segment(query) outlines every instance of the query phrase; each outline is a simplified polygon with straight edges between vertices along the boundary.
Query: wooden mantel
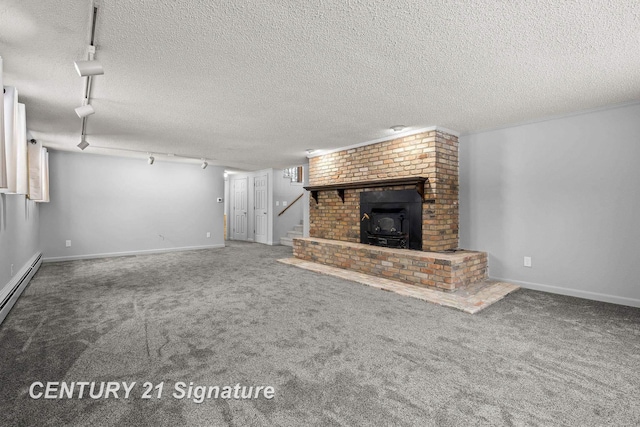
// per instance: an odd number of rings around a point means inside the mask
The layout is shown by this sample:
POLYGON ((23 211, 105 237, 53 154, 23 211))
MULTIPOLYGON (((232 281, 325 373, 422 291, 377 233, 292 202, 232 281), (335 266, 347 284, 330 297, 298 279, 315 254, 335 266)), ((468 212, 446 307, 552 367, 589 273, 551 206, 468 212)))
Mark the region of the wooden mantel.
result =
POLYGON ((415 185, 417 191, 424 199, 424 185, 429 179, 425 177, 406 177, 408 178, 403 178, 376 180, 372 180, 357 182, 351 182, 314 186, 310 186, 304 187, 305 190, 310 191, 314 200, 318 203, 318 191, 328 191, 337 190, 338 194, 344 204, 344 190, 349 189, 378 188, 383 187, 396 186, 415 185))

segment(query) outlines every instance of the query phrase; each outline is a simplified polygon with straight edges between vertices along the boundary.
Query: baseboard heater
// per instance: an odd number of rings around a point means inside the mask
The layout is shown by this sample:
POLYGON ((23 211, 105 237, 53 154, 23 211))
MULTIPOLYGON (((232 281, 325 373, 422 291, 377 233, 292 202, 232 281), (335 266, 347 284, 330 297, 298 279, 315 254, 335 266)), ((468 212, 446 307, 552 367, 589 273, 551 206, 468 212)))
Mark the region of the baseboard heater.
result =
POLYGON ((0 324, 2 323, 32 278, 38 270, 42 262, 42 253, 38 253, 26 266, 23 270, 21 274, 17 275, 17 279, 13 279, 7 284, 8 292, 1 292, 3 295, 0 305, 0 324))

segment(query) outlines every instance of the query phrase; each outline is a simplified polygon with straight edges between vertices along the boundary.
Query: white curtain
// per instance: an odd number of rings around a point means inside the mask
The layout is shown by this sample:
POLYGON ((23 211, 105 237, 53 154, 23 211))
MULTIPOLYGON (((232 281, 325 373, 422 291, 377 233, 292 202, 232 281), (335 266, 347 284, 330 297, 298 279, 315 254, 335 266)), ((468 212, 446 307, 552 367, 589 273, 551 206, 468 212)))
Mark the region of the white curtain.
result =
POLYGON ((0 193, 9 193, 26 194, 32 200, 42 202, 49 202, 49 170, 47 149, 42 147, 41 143, 31 144, 27 143, 26 118, 25 104, 18 104, 18 95, 16 87, 4 87, 2 76, 2 60, 0 56, 0 88, 4 88, 2 99, 0 103, 0 193))
POLYGON ((17 175, 16 167, 17 165, 17 125, 16 127, 18 106, 17 91, 15 87, 4 86, 4 119, 5 141, 5 160, 7 189, 6 192, 11 193, 16 193, 17 175))
POLYGON ((4 141, 3 160, 3 176, 5 184, 3 187, 4 192, 18 194, 27 194, 28 187, 27 153, 26 130, 26 119, 25 104, 18 104, 18 94, 16 88, 12 87, 4 87, 3 114, 4 141))
MULTIPOLYGON (((5 152, 5 142, 4 119, 4 95, 3 93, 2 100, 0 103, 0 193, 6 191, 7 187, 6 165, 5 152)), ((3 84, 2 69, 2 59, 0 56, 0 88, 4 88, 3 84)))
POLYGON ((28 144, 28 157, 29 179, 29 184, 28 195, 29 199, 36 201, 42 201, 43 197, 42 184, 42 165, 43 167, 42 153, 43 147, 39 141, 35 144, 28 144))
POLYGON ((29 199, 38 202, 49 202, 49 159, 48 150, 41 146, 39 142, 35 144, 28 144, 29 183, 29 191, 28 195, 29 199))
POLYGON ((28 192, 28 172, 27 149, 26 113, 25 105, 18 102, 18 108, 16 118, 16 140, 15 152, 16 164, 16 187, 15 192, 18 194, 22 194, 26 195, 28 192))
POLYGON ((41 186, 42 190, 42 200, 39 201, 45 203, 50 201, 49 194, 49 154, 47 148, 42 148, 41 151, 42 172, 41 176, 42 182, 41 186))

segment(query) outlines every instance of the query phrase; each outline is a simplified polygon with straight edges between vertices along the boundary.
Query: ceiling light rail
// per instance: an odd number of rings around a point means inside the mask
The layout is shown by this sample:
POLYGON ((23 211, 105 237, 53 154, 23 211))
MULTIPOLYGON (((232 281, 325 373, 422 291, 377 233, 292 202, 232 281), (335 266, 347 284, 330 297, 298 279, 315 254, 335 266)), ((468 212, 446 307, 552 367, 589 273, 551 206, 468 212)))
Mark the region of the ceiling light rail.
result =
MULTIPOLYGON (((205 169, 208 167, 211 160, 200 156, 182 155, 177 154, 173 153, 165 153, 154 151, 152 152, 132 149, 124 148, 105 147, 103 146, 92 145, 93 149, 101 150, 122 151, 143 154, 147 156, 147 162, 150 166, 154 164, 158 156, 170 158, 178 158, 199 161, 201 169, 205 169)), ((78 146, 83 150, 89 145, 88 142, 84 148, 78 146)))
POLYGON ((87 49, 87 60, 74 61, 75 68, 79 76, 85 78, 85 82, 82 106, 75 108, 76 114, 82 119, 81 130, 81 141, 77 146, 82 150, 86 149, 90 144, 86 141, 86 134, 87 120, 88 116, 96 113, 93 107, 90 103, 93 76, 105 74, 102 64, 95 59, 96 48, 94 43, 95 39, 95 32, 98 8, 94 6, 93 9, 90 34, 90 43, 87 49))

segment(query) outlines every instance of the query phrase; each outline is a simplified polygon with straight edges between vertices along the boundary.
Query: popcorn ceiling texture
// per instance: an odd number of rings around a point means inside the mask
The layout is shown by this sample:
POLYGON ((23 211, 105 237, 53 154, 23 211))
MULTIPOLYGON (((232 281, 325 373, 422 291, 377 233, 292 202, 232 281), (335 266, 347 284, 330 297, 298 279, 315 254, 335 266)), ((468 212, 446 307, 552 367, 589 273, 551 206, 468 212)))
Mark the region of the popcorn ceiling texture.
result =
MULTIPOLYGON (((437 124, 466 133, 528 120, 640 99, 640 58, 637 54, 640 2, 624 0, 589 2, 542 1, 506 2, 483 0, 460 2, 429 0, 370 1, 366 0, 308 2, 284 1, 123 0, 100 1, 96 32, 97 58, 103 63, 106 75, 95 77, 91 101, 97 113, 88 119, 88 150, 99 153, 95 146, 167 152, 211 158, 220 164, 253 169, 301 164, 307 148, 332 149, 390 136, 389 125, 406 124, 416 129, 437 124)), ((39 0, 4 0, 0 6, 0 51, 4 60, 5 84, 18 87, 21 99, 26 105, 29 131, 48 147, 75 150, 80 136, 80 121, 72 110, 81 104, 83 82, 74 72, 72 62, 85 57, 91 11, 91 0, 43 2, 39 0)))

